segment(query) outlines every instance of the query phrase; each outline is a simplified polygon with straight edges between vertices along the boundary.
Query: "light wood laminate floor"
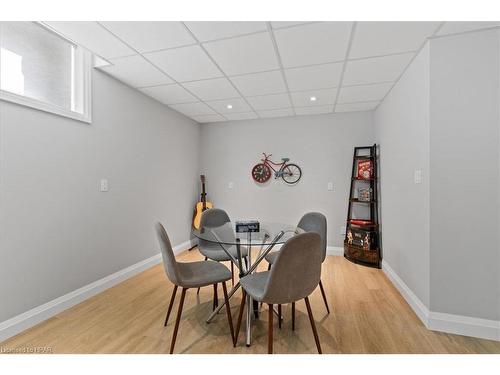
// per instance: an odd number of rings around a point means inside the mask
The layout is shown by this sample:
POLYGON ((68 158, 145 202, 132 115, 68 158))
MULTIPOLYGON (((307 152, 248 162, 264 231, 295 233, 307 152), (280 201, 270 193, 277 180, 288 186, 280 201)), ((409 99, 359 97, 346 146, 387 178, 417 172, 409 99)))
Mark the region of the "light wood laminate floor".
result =
MULTIPOLYGON (((331 313, 327 315, 319 287, 310 298, 315 320, 324 353, 500 353, 499 342, 429 331, 424 326, 381 270, 362 267, 349 262, 342 257, 329 256, 323 265, 322 278, 331 308, 331 313)), ((162 265, 158 265, 98 295, 0 344, 4 348, 39 347, 50 347, 54 353, 168 353, 180 292, 178 294, 168 326, 164 329, 163 324, 173 286, 166 278, 162 265)), ((175 353, 267 353, 267 312, 264 307, 259 320, 252 327, 253 344, 248 349, 244 343, 244 331, 240 332, 238 347, 233 349, 224 309, 210 325, 204 322, 211 310, 213 291, 212 287, 205 287, 197 297, 195 288, 187 292, 182 319, 175 349, 175 353)), ((295 331, 291 330, 291 305, 283 306, 284 323, 280 331, 274 318, 274 353, 317 353, 304 302, 300 301, 296 303, 297 310, 295 331)), ((180 261, 202 260, 200 253, 195 249, 177 256, 180 261)), ((236 321, 241 293, 239 290, 231 302, 233 320, 236 321)), ((223 289, 219 288, 219 299, 223 289)), ((262 267, 268 267, 264 260, 262 267)))

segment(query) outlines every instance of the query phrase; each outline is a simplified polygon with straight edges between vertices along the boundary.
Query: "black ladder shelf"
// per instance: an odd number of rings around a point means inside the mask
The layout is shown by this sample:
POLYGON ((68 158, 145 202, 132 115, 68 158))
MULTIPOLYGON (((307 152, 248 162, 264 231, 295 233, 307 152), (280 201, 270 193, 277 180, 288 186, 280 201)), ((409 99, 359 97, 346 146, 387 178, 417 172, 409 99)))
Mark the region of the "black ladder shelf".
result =
POLYGON ((375 143, 373 146, 355 147, 354 149, 350 190, 346 223, 346 232, 344 242, 344 257, 349 260, 355 263, 367 266, 380 268, 381 264, 380 239, 378 213, 378 191, 377 148, 375 143), (353 207, 354 205, 367 207, 363 211, 368 212, 363 218, 353 218, 353 207), (363 163, 367 170, 365 175, 361 176, 358 173, 358 167, 359 163, 363 163), (358 196, 358 188, 366 188, 369 193, 362 197, 358 196))

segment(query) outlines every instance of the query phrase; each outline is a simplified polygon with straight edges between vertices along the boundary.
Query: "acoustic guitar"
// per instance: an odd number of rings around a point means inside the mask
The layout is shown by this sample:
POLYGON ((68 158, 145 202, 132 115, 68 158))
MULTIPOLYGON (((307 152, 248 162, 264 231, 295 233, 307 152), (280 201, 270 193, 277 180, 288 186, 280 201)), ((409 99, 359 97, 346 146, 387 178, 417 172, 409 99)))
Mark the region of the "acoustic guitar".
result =
POLYGON ((202 187, 201 200, 197 203, 195 209, 195 213, 193 221, 193 227, 198 230, 200 229, 201 217, 203 212, 208 209, 213 208, 213 204, 211 202, 207 202, 206 199, 205 181, 205 177, 206 176, 202 175, 200 176, 202 187))

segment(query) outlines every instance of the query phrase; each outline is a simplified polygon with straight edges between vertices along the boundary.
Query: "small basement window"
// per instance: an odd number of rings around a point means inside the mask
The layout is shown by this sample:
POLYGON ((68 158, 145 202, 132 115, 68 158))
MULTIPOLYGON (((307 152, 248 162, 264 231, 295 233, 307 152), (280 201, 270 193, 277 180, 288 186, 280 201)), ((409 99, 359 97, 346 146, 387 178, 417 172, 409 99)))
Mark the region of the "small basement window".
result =
POLYGON ((0 22, 0 99, 63 116, 87 122, 91 121, 90 95, 91 61, 91 53, 38 23, 32 22, 0 22))

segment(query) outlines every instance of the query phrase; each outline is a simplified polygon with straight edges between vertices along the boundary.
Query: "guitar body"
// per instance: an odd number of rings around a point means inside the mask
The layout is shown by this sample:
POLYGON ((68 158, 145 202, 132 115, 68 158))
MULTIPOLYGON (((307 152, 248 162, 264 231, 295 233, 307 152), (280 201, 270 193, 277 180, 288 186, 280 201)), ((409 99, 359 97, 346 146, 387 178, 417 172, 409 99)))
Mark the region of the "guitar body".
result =
POLYGON ((206 205, 204 209, 203 205, 203 202, 198 202, 196 205, 195 212, 196 210, 195 215, 193 221, 193 227, 198 230, 200 229, 201 220, 202 212, 208 209, 213 208, 213 204, 210 202, 206 202, 205 205, 206 205))
POLYGON ((208 209, 213 208, 213 204, 211 202, 207 202, 206 200, 205 181, 205 177, 206 176, 202 175, 200 177, 202 185, 202 187, 201 200, 196 204, 194 217, 193 220, 193 227, 197 230, 201 229, 200 228, 202 212, 208 209))

